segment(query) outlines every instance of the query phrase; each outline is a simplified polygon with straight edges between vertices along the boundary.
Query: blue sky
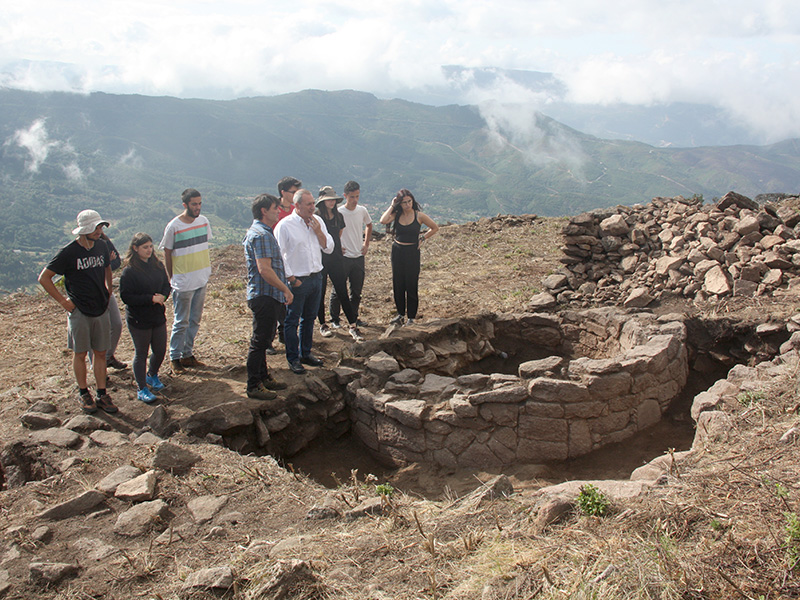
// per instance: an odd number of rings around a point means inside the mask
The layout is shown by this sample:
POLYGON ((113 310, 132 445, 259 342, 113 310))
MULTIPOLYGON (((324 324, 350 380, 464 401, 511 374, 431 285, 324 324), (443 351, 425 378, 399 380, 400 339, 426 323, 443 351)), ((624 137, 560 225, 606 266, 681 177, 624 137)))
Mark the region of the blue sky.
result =
POLYGON ((386 0, 368 5, 362 1, 162 0, 10 0, 0 15, 0 85, 35 90, 99 91, 218 98, 278 94, 312 88, 329 90, 358 89, 384 97, 421 97, 424 90, 439 90, 447 100, 464 104, 491 101, 520 101, 534 105, 549 100, 505 82, 492 89, 453 88, 443 77, 442 64, 554 72, 567 86, 568 100, 586 103, 627 102, 637 104, 678 101, 708 103, 724 108, 745 125, 772 141, 800 135, 800 12, 790 0, 743 1, 629 0, 607 3, 585 0, 405 0, 386 0))

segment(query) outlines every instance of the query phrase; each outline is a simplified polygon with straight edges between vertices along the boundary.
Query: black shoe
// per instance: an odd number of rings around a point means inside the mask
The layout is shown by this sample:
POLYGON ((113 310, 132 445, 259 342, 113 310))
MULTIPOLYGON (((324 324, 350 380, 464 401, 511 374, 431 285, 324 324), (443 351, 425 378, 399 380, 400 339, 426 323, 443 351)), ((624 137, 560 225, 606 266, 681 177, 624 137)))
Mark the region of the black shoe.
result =
POLYGON ((278 353, 276 349, 272 346, 270 346, 265 351, 267 355, 275 355, 278 353))
POLYGON ((302 365, 300 360, 296 360, 289 363, 289 367, 292 372, 296 374, 302 374, 306 373, 306 369, 302 365))
POLYGON ((404 316, 399 314, 397 314, 394 318, 390 320, 390 324, 401 326, 403 326, 402 325, 404 321, 404 316))
POLYGON ((113 368, 117 370, 121 370, 127 368, 128 364, 120 361, 113 356, 112 356, 107 359, 107 367, 113 368))
POLYGON ((318 358, 311 354, 303 357, 300 360, 302 363, 310 366, 319 367, 323 365, 324 361, 318 358))
POLYGON ((366 322, 365 322, 359 318, 358 320, 357 318, 356 326, 359 327, 366 327, 368 326, 366 322))

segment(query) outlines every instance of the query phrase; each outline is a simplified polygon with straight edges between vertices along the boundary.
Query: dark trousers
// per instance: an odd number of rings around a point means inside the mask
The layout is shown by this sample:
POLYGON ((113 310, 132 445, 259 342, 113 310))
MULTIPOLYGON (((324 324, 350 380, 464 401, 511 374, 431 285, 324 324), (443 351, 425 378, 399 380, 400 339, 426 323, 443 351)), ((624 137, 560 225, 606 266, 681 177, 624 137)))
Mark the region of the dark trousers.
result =
POLYGON ((321 273, 316 273, 305 277, 298 277, 302 284, 292 287, 293 301, 287 308, 284 324, 284 335, 287 360, 290 364, 295 361, 310 354, 313 340, 314 323, 318 313, 319 307, 322 283, 321 273))
POLYGON ((340 318, 340 306, 344 311, 345 315, 351 325, 355 325, 357 318, 357 311, 353 306, 347 296, 347 290, 343 267, 344 266, 343 257, 332 257, 328 260, 323 260, 324 268, 322 272, 322 284, 318 319, 321 325, 325 323, 325 295, 327 287, 327 281, 329 277, 333 288, 330 298, 330 315, 332 321, 338 322, 340 318), (341 303, 337 300, 340 293, 343 300, 341 303), (337 301, 334 306, 335 298, 337 301))
MULTIPOLYGON (((330 301, 330 312, 332 321, 339 321, 340 307, 344 308, 344 300, 348 299, 347 292, 347 283, 349 280, 349 300, 356 318, 358 318, 362 292, 365 278, 365 258, 362 254, 362 256, 355 258, 342 257, 342 266, 343 290, 341 294, 335 287, 331 294, 330 301)), ((346 308, 344 313, 347 315, 346 308)))
POLYGON ((166 323, 154 328, 146 329, 140 329, 127 325, 135 348, 135 354, 132 366, 134 376, 139 390, 146 389, 146 375, 157 375, 166 354, 167 344, 167 334, 166 323), (153 353, 150 355, 149 368, 146 368, 148 354, 151 348, 153 353))
POLYGON ((397 313, 412 319, 416 318, 418 307, 418 285, 420 269, 420 251, 418 245, 401 245, 393 242, 391 253, 391 260, 393 284, 393 292, 397 313))
POLYGON ((252 332, 247 359, 247 390, 254 389, 261 382, 268 377, 269 373, 266 361, 266 351, 274 338, 278 320, 283 304, 270 296, 259 296, 248 301, 248 305, 253 313, 252 332))

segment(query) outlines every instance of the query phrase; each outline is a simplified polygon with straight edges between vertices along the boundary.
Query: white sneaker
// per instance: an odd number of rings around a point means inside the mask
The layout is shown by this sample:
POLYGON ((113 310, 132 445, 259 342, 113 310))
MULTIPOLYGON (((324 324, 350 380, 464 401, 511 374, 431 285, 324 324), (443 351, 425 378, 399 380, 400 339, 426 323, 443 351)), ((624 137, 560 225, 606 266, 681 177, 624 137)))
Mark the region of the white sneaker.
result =
POLYGON ((361 335, 357 327, 355 326, 351 326, 349 330, 350 335, 351 335, 356 342, 360 342, 364 341, 364 339, 361 335))
POLYGON ((415 324, 415 323, 414 319, 408 318, 404 326, 411 326, 415 324))
POLYGON ((331 321, 330 324, 330 328, 333 329, 339 329, 342 327, 341 326, 340 322, 336 321, 331 321))
POLYGON ((327 337, 331 337, 333 334, 331 330, 328 326, 327 324, 322 324, 320 327, 320 332, 321 336, 327 338, 327 337))

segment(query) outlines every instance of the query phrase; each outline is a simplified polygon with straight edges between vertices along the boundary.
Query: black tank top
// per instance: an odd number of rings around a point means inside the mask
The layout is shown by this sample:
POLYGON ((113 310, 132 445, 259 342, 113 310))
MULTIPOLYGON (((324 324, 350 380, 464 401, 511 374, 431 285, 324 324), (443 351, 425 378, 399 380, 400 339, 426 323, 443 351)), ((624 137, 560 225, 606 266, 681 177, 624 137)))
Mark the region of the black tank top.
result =
POLYGON ((421 224, 417 219, 417 213, 415 210, 414 219, 409 225, 402 225, 399 221, 399 215, 395 222, 395 242, 407 244, 417 244, 419 240, 419 236, 421 228, 421 224))

